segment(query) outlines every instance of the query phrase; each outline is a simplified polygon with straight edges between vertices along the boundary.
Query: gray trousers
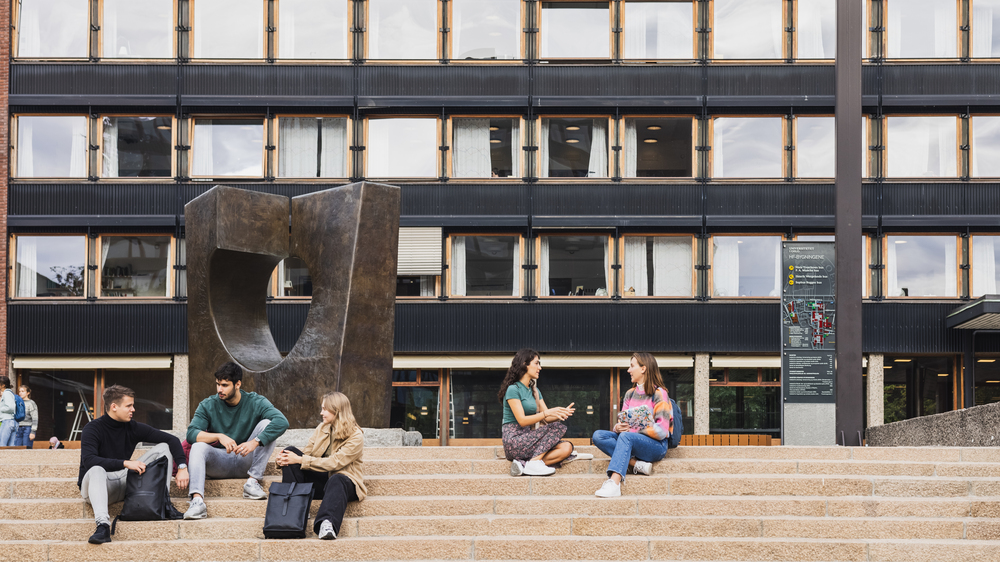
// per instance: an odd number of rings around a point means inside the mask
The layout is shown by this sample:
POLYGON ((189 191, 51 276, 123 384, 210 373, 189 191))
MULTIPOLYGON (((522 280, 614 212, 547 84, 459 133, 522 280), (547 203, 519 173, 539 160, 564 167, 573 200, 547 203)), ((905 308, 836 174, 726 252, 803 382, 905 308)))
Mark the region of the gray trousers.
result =
MULTIPOLYGON (((84 476, 81 486, 81 494, 84 500, 92 505, 97 524, 111 524, 108 509, 109 504, 125 500, 126 484, 128 469, 111 472, 107 472, 103 467, 95 466, 90 468, 84 476)), ((147 465, 162 457, 166 457, 168 461, 168 475, 173 473, 173 460, 170 454, 169 445, 165 443, 156 445, 137 460, 147 465)), ((167 478, 167 494, 170 490, 170 479, 167 478)))
MULTIPOLYGON (((276 440, 268 444, 258 446, 251 454, 244 457, 234 452, 228 453, 223 449, 213 447, 207 443, 194 443, 191 447, 188 466, 190 476, 189 497, 196 493, 204 496, 205 482, 206 478, 218 479, 237 478, 247 475, 258 480, 262 480, 268 462, 276 446, 276 440)), ((270 420, 262 420, 255 427, 247 441, 252 440, 260 434, 268 424, 270 420)))

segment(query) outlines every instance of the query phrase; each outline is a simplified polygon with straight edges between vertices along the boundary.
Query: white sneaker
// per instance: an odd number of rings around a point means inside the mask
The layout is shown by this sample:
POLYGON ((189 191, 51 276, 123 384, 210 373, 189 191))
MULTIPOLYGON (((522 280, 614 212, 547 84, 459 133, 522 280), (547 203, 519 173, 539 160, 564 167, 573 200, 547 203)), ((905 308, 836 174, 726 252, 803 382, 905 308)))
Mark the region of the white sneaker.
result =
POLYGON ((595 495, 599 497, 621 497, 621 486, 610 478, 604 482, 600 489, 595 492, 595 495))
POLYGON ((331 540, 336 539, 336 534, 332 526, 332 523, 328 520, 323 520, 320 525, 320 529, 318 534, 318 538, 324 540, 331 540))
POLYGON ((546 465, 542 460, 531 460, 524 464, 523 474, 531 476, 546 476, 554 473, 555 469, 546 465))
POLYGON ((195 497, 190 501, 188 510, 183 515, 183 519, 188 520, 203 519, 207 517, 207 508, 205 503, 201 497, 195 497))
POLYGON ((593 454, 585 453, 578 453, 575 451, 569 456, 561 462, 564 464, 572 462, 576 460, 590 460, 594 459, 593 454))
POLYGON ((515 477, 523 475, 524 471, 524 467, 519 460, 512 460, 510 467, 510 475, 515 477))
POLYGON ((266 494, 258 481, 251 476, 244 485, 243 490, 243 496, 244 498, 257 500, 266 499, 266 494))
POLYGON ((636 460, 633 470, 634 474, 638 474, 651 475, 652 471, 652 463, 636 460))

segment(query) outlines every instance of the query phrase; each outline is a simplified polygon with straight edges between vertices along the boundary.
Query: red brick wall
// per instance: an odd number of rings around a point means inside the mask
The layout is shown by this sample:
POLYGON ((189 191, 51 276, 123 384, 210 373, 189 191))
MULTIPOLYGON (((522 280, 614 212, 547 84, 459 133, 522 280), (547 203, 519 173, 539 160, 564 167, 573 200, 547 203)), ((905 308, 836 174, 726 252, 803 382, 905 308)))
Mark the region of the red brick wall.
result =
MULTIPOLYGON (((9 131, 10 118, 9 113, 9 88, 11 45, 11 27, 6 23, 11 21, 11 2, 0 0, 0 108, 3 112, 0 116, 0 147, 5 147, 0 153, 0 254, 4 261, 4 266, 0 268, 0 287, 5 297, 8 293, 7 287, 8 267, 7 251, 8 241, 7 227, 8 187, 10 146, 9 131)), ((8 367, 7 344, 7 311, 5 303, 0 309, 0 374, 7 374, 8 367)))

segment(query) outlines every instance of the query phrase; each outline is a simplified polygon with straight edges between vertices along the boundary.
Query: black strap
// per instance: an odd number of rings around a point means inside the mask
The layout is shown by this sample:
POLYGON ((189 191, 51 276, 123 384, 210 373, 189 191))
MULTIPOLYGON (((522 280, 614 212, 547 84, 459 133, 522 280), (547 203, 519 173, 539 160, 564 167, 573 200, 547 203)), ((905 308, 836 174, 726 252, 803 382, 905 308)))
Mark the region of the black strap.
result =
POLYGON ((116 516, 113 521, 110 529, 111 535, 114 535, 116 530, 116 526, 120 516, 116 516))
POLYGON ((284 498, 282 510, 282 517, 286 516, 287 512, 289 501, 293 494, 294 493, 295 483, 293 482, 284 498))

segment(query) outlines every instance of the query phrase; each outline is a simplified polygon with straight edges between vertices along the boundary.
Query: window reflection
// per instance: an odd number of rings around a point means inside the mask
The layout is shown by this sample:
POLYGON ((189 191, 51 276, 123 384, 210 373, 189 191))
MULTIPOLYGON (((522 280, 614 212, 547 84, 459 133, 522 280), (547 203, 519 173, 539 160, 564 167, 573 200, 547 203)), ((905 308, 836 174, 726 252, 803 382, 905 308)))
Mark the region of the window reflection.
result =
POLYGON ((886 356, 884 372, 884 422, 889 423, 953 410, 953 381, 954 357, 924 357, 886 356))
MULTIPOLYGON (((451 438, 501 438, 503 411, 503 406, 497 399, 497 394, 506 372, 502 370, 451 370, 452 395, 451 438)), ((542 396, 547 402, 547 394, 543 389, 542 396)))
POLYGON ((278 176, 305 178, 328 177, 341 178, 347 176, 346 166, 347 158, 347 118, 279 117, 278 122, 278 176))
POLYGON ((624 8, 623 52, 626 59, 694 59, 694 15, 693 2, 625 2, 624 8))
POLYGON ((103 44, 103 57, 108 58, 169 58, 173 57, 174 25, 173 0, 103 0, 103 10, 101 27, 103 44))
POLYGON ((999 278, 997 265, 1000 260, 1000 256, 997 252, 1000 248, 1000 236, 978 235, 972 237, 971 250, 972 284, 971 293, 974 297, 989 294, 997 294, 998 280, 999 278))
POLYGON ((520 139, 520 120, 513 118, 453 118, 452 123, 452 176, 462 178, 513 177, 520 174, 520 158, 522 150, 520 139))
POLYGON ((622 266, 624 271, 623 290, 624 296, 692 296, 693 267, 692 254, 692 238, 688 236, 625 236, 624 241, 624 258, 622 266))
POLYGON ((540 275, 541 281, 539 296, 608 296, 609 281, 608 240, 607 236, 540 236, 540 275))
POLYGON ((576 413, 564 422, 568 428, 564 438, 590 438, 596 430, 611 427, 608 405, 611 401, 610 390, 610 379, 611 373, 609 369, 558 369, 550 368, 544 370, 538 382, 546 407, 566 406, 575 402, 576 413))
POLYGON ((437 0, 368 0, 368 59, 437 59, 437 0))
POLYGON ((244 0, 192 0, 194 5, 192 31, 194 40, 193 51, 193 58, 238 59, 262 58, 264 50, 264 3, 244 0))
POLYGON ((836 0, 798 0, 796 4, 797 15, 796 34, 796 41, 798 50, 797 57, 804 59, 831 59, 835 58, 836 40, 836 0))
POLYGON ((886 28, 889 58, 949 58, 957 56, 957 4, 935 0, 909 0, 903 2, 888 2, 888 24, 886 28))
POLYGON ((396 297, 432 297, 436 295, 436 276, 414 276, 397 276, 396 287, 396 297))
POLYGON ((398 119, 372 119, 368 121, 368 177, 376 178, 395 177, 439 177, 437 134, 437 120, 426 118, 400 118, 398 119))
POLYGON ((17 24, 18 57, 57 58, 86 58, 88 54, 88 40, 89 2, 85 0, 19 0, 19 20, 17 24))
POLYGON ((254 177, 263 175, 263 119, 196 119, 194 127, 193 154, 193 175, 198 176, 245 176, 254 177))
POLYGON ((172 155, 172 117, 104 117, 102 121, 103 129, 102 160, 102 177, 170 177, 172 173, 171 159, 172 155))
POLYGON ((714 140, 712 150, 714 177, 725 178, 772 178, 783 177, 782 166, 782 118, 715 118, 714 123, 714 140))
POLYGON ((609 2, 543 2, 541 20, 541 58, 609 58, 610 54, 609 2))
POLYGON ((972 132, 972 175, 978 177, 1000 177, 1000 116, 975 116, 971 118, 972 132))
POLYGON ((520 59, 521 25, 521 2, 517 0, 452 0, 452 14, 454 23, 452 27, 452 59, 520 59))
POLYGON ((540 130, 540 177, 608 177, 608 119, 554 118, 542 118, 540 130))
POLYGON ((346 0, 281 0, 278 4, 278 58, 287 59, 349 59, 348 5, 346 0))
POLYGON ((458 296, 517 296, 520 292, 521 266, 519 238, 515 236, 453 236, 450 270, 451 276, 451 294, 458 296))
POLYGON ((623 145, 623 177, 693 177, 693 120, 689 118, 626 118, 624 122, 623 145))
POLYGON ((934 296, 957 297, 957 253, 956 238, 952 236, 903 236, 893 235, 887 237, 886 273, 888 289, 887 296, 893 297, 906 296, 929 297, 934 296))
POLYGON ((971 22, 972 44, 972 57, 994 58, 1000 57, 1000 0, 975 0, 972 4, 971 22))
POLYGON ((714 39, 714 55, 716 59, 778 59, 783 57, 783 33, 781 0, 714 0, 714 23, 712 35, 714 39))
POLYGON ((392 401, 390 413, 390 426, 394 428, 401 428, 407 431, 419 431, 424 439, 435 439, 439 437, 438 428, 439 387, 393 387, 392 392, 392 401))
POLYGON ((16 266, 14 273, 14 296, 19 298, 34 297, 77 297, 84 296, 84 268, 86 261, 86 239, 82 236, 17 236, 15 240, 16 266))
POLYGON ((794 154, 796 161, 796 176, 803 178, 832 178, 835 174, 835 119, 831 117, 796 117, 796 138, 794 154))
POLYGON ((82 434, 71 432, 78 421, 80 430, 94 417, 94 394, 95 374, 94 370, 76 371, 49 370, 47 371, 21 370, 21 380, 31 388, 31 396, 38 406, 39 420, 35 442, 43 442, 54 435, 62 441, 79 440, 82 434))
POLYGON ((722 297, 780 297, 782 283, 781 266, 781 236, 714 236, 713 241, 712 276, 713 296, 722 297))
POLYGON ((711 386, 709 394, 710 410, 710 433, 734 433, 769 434, 776 438, 781 432, 781 388, 776 386, 761 387, 747 386, 711 386))
POLYGON ((102 236, 100 254, 101 297, 168 297, 169 267, 171 248, 171 236, 102 236))
POLYGON ((893 177, 957 177, 957 118, 952 116, 928 117, 903 117, 896 116, 887 118, 887 144, 888 176, 893 177))
POLYGON ((27 178, 36 177, 87 177, 86 164, 88 146, 87 139, 87 118, 83 116, 19 116, 17 120, 17 177, 27 178))
POLYGON ((280 262, 275 271, 278 284, 278 295, 285 297, 311 297, 313 292, 313 287, 310 274, 307 265, 302 259, 294 257, 289 257, 280 262))
POLYGON ((133 421, 150 425, 155 428, 169 431, 173 425, 173 371, 165 370, 121 371, 117 370, 106 370, 104 378, 104 388, 117 384, 136 390, 135 403, 135 409, 133 421))
POLYGON ((982 405, 996 402, 1000 402, 1000 361, 994 356, 981 356, 976 359, 974 369, 975 383, 975 405, 982 405))

